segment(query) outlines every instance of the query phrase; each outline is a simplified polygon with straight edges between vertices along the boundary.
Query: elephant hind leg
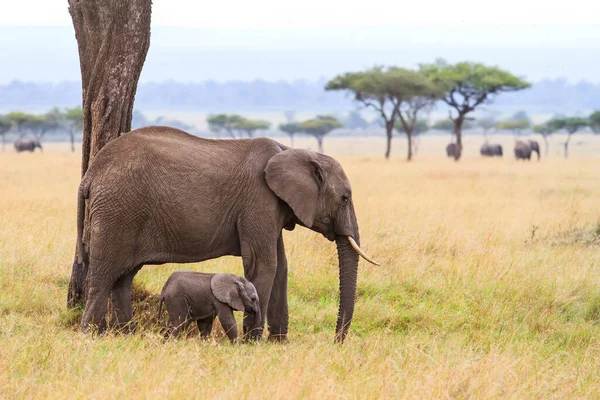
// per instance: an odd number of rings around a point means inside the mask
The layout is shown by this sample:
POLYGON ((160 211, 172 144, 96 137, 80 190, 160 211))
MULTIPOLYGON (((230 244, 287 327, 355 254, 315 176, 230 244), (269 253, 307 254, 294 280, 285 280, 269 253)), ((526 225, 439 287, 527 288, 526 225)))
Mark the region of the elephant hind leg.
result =
POLYGON ((202 339, 208 339, 210 336, 215 316, 211 316, 211 317, 199 320, 197 320, 197 325, 202 339))
POLYGON ((142 266, 138 266, 132 271, 120 277, 115 283, 111 291, 111 316, 110 327, 125 333, 133 333, 136 329, 135 324, 131 321, 133 316, 132 305, 132 285, 133 279, 142 266))

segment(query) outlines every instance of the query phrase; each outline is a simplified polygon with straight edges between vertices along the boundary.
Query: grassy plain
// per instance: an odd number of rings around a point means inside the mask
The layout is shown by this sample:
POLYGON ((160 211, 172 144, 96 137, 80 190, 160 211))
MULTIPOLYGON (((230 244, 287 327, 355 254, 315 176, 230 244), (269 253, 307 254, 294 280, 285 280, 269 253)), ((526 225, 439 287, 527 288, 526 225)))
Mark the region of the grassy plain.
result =
MULTIPOLYGON (((318 235, 301 228, 284 233, 290 267, 290 332, 288 344, 229 345, 219 326, 211 341, 202 342, 196 337, 163 343, 156 317, 157 295, 169 274, 182 266, 145 267, 136 278, 136 317, 142 326, 136 335, 107 335, 96 338, 77 332, 78 314, 66 311, 66 295, 75 238, 75 194, 78 183, 80 154, 69 154, 67 145, 49 145, 43 154, 0 153, 0 398, 8 398, 373 398, 544 398, 600 398, 600 139, 586 136, 582 145, 574 145, 569 161, 556 156, 554 143, 549 157, 542 156, 541 162, 516 162, 510 155, 502 159, 481 159, 475 154, 480 139, 468 139, 466 157, 458 164, 442 156, 446 138, 424 138, 414 163, 405 163, 403 142, 395 138, 392 160, 383 160, 382 140, 325 139, 325 149, 341 160, 352 183, 364 250, 384 265, 376 267, 361 261, 355 319, 345 345, 333 345, 338 290, 335 246, 318 235)), ((184 267, 204 271, 242 272, 239 260, 229 257, 184 267)), ((315 146, 309 139, 301 139, 298 146, 315 146)))

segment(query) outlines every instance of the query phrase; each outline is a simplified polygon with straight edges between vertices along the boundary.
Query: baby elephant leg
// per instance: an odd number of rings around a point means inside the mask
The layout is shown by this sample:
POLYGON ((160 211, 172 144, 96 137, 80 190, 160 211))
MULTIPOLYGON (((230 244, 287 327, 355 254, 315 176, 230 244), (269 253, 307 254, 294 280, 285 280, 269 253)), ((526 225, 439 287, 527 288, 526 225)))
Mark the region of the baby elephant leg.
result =
POLYGON ((233 311, 230 307, 225 305, 221 305, 218 309, 218 314, 219 320, 225 332, 232 343, 236 343, 238 335, 236 321, 233 315, 233 311))
POLYGON ((202 339, 208 339, 210 336, 215 316, 212 316, 207 318, 198 320, 197 323, 198 328, 202 339))

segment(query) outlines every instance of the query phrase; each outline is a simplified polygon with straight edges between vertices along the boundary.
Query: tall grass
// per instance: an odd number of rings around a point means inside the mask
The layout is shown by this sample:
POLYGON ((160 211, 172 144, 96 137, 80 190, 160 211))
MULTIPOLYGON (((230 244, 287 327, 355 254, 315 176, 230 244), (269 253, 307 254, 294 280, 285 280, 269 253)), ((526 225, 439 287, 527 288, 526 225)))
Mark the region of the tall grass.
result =
MULTIPOLYGON (((57 146, 42 154, 0 153, 0 398, 12 398, 388 398, 599 398, 600 390, 600 160, 582 157, 564 160, 557 157, 529 163, 467 156, 460 164, 429 153, 409 165, 399 157, 386 162, 381 156, 337 154, 352 182, 364 249, 384 265, 360 264, 356 313, 349 336, 343 347, 332 344, 338 303, 336 247, 320 236, 303 228, 284 233, 289 263, 290 332, 288 344, 230 345, 222 331, 216 328, 211 341, 202 342, 194 335, 182 340, 163 341, 160 331, 166 320, 156 321, 157 295, 169 274, 178 268, 242 273, 240 259, 227 257, 199 264, 144 267, 135 279, 136 317, 141 326, 137 334, 93 337, 77 331, 78 313, 66 311, 66 294, 75 242, 75 196, 79 175, 79 156, 57 146)), ((432 143, 442 150, 445 141, 432 143)))

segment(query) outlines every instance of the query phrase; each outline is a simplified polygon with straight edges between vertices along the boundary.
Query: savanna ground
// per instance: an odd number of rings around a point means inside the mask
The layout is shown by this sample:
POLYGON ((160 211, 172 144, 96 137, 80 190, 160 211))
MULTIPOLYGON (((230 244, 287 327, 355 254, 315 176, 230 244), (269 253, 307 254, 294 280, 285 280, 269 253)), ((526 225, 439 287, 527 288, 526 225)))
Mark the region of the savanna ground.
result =
MULTIPOLYGON (((197 337, 163 342, 160 331, 166 320, 156 321, 157 295, 169 274, 179 268, 243 273, 239 259, 228 257, 199 264, 145 267, 135 279, 136 317, 141 326, 137 334, 94 337, 77 332, 79 313, 66 310, 66 294, 75 242, 75 194, 78 183, 80 155, 67 152, 68 145, 49 145, 43 154, 0 153, 0 398, 478 398, 600 398, 600 138, 579 136, 568 161, 556 156, 558 138, 541 162, 516 162, 511 155, 511 138, 505 140, 505 159, 481 159, 476 153, 482 138, 466 139, 466 156, 459 164, 442 157, 447 138, 424 138, 414 163, 405 163, 403 139, 395 139, 393 160, 383 161, 382 140, 325 139, 325 149, 341 160, 352 183, 364 250, 383 264, 379 268, 360 261, 356 315, 344 346, 332 344, 337 311, 338 275, 335 245, 302 227, 285 234, 289 265, 290 331, 288 344, 230 345, 217 323, 212 341, 202 342, 197 337)), ((303 138, 298 145, 315 147, 311 140, 303 138)))

